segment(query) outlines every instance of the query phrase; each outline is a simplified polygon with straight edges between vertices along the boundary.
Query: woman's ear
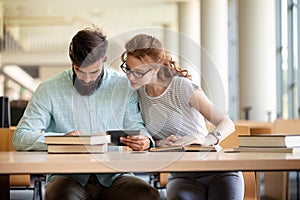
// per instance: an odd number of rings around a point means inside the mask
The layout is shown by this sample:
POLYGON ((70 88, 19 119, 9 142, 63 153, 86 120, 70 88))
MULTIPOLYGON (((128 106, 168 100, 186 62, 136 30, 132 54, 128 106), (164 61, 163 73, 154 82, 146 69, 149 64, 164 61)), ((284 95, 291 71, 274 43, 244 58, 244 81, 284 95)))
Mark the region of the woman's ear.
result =
POLYGON ((160 64, 156 66, 154 70, 156 74, 158 73, 163 66, 164 65, 160 64))
POLYGON ((105 55, 102 59, 103 63, 107 61, 108 56, 105 55))

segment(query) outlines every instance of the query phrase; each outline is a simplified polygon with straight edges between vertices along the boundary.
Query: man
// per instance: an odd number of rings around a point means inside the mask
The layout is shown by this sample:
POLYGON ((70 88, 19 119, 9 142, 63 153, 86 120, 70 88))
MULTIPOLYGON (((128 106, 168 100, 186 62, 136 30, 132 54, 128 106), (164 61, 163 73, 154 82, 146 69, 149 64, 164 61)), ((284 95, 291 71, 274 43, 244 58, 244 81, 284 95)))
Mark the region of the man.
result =
MULTIPOLYGON (((49 135, 66 134, 80 134, 102 132, 115 129, 139 129, 144 136, 131 136, 131 142, 128 146, 135 150, 145 150, 149 148, 153 141, 143 125, 142 119, 137 104, 138 100, 137 95, 130 87, 127 79, 116 72, 103 67, 107 59, 106 52, 108 44, 105 36, 100 29, 85 29, 78 32, 73 38, 69 47, 69 54, 73 68, 60 73, 41 84, 33 95, 31 100, 23 116, 18 125, 14 135, 13 143, 17 150, 46 150, 47 147, 44 142, 44 136, 49 135)), ((52 174, 47 176, 45 199, 112 199, 130 199, 134 196, 135 199, 159 199, 159 195, 158 191, 139 178, 123 174, 52 174)))

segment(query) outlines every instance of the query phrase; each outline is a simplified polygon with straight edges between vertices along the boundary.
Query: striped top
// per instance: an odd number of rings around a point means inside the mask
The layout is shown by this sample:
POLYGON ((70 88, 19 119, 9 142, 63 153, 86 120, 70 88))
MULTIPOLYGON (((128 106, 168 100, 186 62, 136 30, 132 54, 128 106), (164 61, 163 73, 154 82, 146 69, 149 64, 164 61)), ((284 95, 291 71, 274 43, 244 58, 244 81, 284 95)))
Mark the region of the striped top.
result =
POLYGON ((140 98, 139 102, 143 118, 147 129, 154 139, 163 139, 171 135, 176 135, 183 136, 189 134, 200 134, 206 136, 208 132, 206 126, 204 117, 194 108, 189 105, 189 101, 194 92, 198 89, 198 86, 194 84, 191 80, 183 77, 175 76, 167 88, 164 93, 159 96, 155 97, 151 97, 147 95, 145 86, 140 88, 138 91, 139 97, 140 98))

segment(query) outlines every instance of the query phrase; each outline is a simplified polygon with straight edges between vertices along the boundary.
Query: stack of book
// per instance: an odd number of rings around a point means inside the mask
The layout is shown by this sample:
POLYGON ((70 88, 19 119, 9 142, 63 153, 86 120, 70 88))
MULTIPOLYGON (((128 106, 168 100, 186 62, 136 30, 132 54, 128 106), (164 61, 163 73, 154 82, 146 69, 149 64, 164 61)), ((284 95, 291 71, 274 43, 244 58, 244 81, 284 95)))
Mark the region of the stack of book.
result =
POLYGON ((300 152, 300 134, 259 134, 255 135, 240 135, 239 137, 240 141, 240 145, 238 147, 234 147, 234 151, 245 152, 273 152, 292 153, 297 151, 300 152))
POLYGON ((45 136, 45 143, 47 144, 48 148, 48 153, 104 153, 108 151, 108 145, 111 141, 111 137, 112 136, 101 133, 97 134, 93 134, 71 135, 49 136, 45 136))

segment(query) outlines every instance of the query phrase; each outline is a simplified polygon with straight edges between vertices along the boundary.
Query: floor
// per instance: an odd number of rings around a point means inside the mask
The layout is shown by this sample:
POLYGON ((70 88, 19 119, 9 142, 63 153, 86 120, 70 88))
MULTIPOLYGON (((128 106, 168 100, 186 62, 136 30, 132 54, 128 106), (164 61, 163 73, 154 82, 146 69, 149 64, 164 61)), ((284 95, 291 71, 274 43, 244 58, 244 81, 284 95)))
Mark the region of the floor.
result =
MULTIPOLYGON (((11 196, 11 200, 29 200, 33 199, 33 190, 11 190, 10 194, 11 196)), ((300 199, 299 194, 296 194, 300 191, 298 190, 297 192, 297 186, 299 189, 299 185, 297 185, 297 172, 290 172, 290 200, 298 200, 300 199)), ((137 176, 138 176, 147 182, 149 182, 149 178, 148 174, 144 173, 137 174, 137 176)), ((159 190, 160 194, 161 194, 162 200, 165 200, 166 198, 166 194, 164 189, 159 190)), ((269 198, 263 197, 262 196, 261 200, 270 200, 269 198)), ((261 189, 261 193, 263 196, 263 184, 260 185, 262 185, 261 189)), ((43 188, 43 194, 44 192, 44 186, 43 188)))
MULTIPOLYGON (((28 188, 28 189, 20 187, 16 187, 11 189, 10 192, 10 199, 13 200, 29 200, 33 199, 34 190, 33 188, 34 182, 36 178, 36 176, 31 176, 31 179, 32 187, 28 188)), ((42 185, 42 195, 44 195, 45 188, 44 186, 45 184, 45 180, 41 181, 42 185)), ((42 175, 38 177, 43 177, 42 175)), ((39 200, 38 198, 37 200, 39 200)))
MULTIPOLYGON (((300 182, 299 182, 300 180, 297 181, 297 175, 299 179, 300 173, 300 172, 292 171, 289 174, 290 178, 289 176, 290 181, 289 183, 290 195, 290 199, 288 200, 300 200, 300 188, 299 186, 300 182)), ((263 173, 261 173, 261 200, 274 200, 272 199, 264 196, 263 190, 264 192, 263 179, 263 173)))
POLYGON ((14 200, 28 200, 33 199, 33 191, 31 190, 11 190, 10 195, 11 198, 9 199, 14 200))

